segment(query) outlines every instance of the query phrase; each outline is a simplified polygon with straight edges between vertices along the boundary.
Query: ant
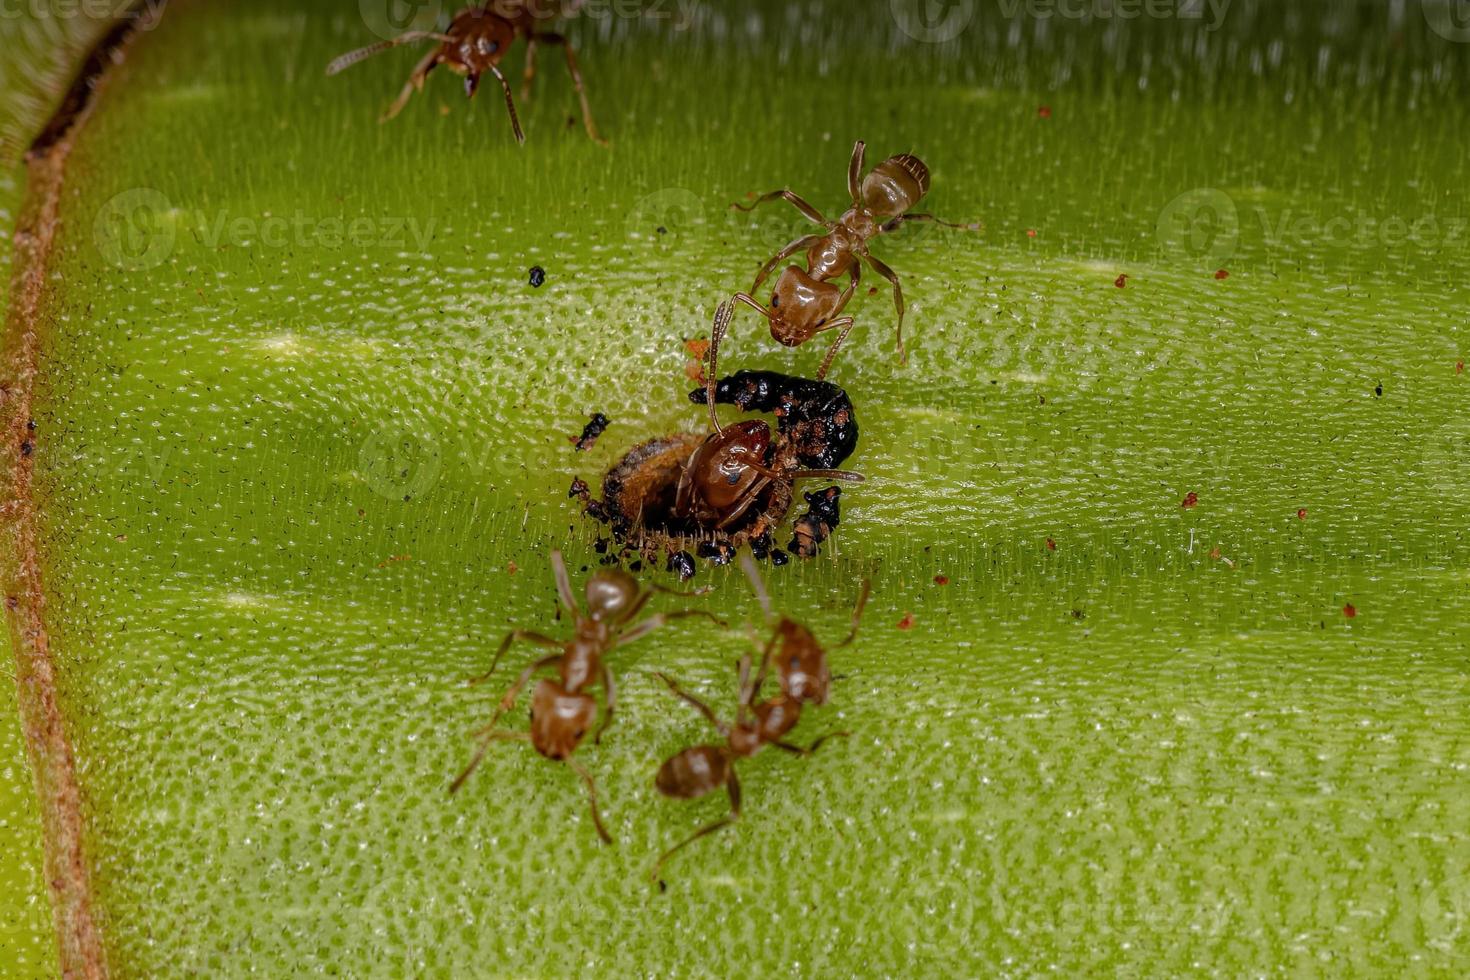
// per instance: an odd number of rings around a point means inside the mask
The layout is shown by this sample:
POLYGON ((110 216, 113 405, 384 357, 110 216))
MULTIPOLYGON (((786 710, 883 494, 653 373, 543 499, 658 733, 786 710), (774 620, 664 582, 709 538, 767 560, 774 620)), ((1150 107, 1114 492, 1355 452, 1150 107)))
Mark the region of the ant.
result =
POLYGON ((789 484, 802 479, 830 479, 863 483, 863 475, 835 469, 799 469, 794 452, 778 452, 775 460, 767 462, 774 439, 769 425, 763 420, 746 420, 725 428, 720 425, 716 412, 717 342, 726 334, 734 309, 728 301, 719 306, 714 321, 706 396, 714 431, 688 460, 681 474, 676 493, 675 514, 716 530, 725 530, 737 522, 772 484, 789 484))
MULTIPOLYGON (((812 339, 817 333, 841 329, 815 377, 824 379, 854 324, 852 317, 836 318, 845 309, 859 285, 862 262, 892 284, 898 317, 897 344, 901 363, 908 363, 903 337, 904 299, 898 274, 868 251, 868 243, 879 235, 894 231, 907 222, 932 222, 948 227, 978 230, 979 224, 960 225, 940 220, 930 213, 907 213, 927 195, 930 187, 930 170, 913 154, 893 155, 864 176, 866 144, 858 140, 850 162, 848 183, 851 205, 836 222, 827 219, 818 209, 791 191, 783 189, 766 194, 747 207, 735 203, 731 208, 748 212, 765 203, 783 198, 810 220, 824 228, 826 234, 802 236, 785 247, 761 268, 749 293, 736 294, 735 299, 755 309, 769 321, 772 337, 785 346, 797 347, 812 339), (788 266, 777 281, 769 309, 752 297, 779 264, 804 249, 807 267, 788 266), (835 281, 848 275, 848 287, 840 290, 835 281)), ((712 339, 711 358, 717 343, 712 339)))
MULTIPOLYGON (((662 672, 657 675, 672 692, 698 710, 723 738, 724 744, 704 744, 685 749, 664 762, 656 775, 655 786, 664 797, 696 800, 724 786, 732 806, 729 815, 705 826, 660 855, 649 876, 658 881, 661 869, 674 854, 696 841, 738 821, 741 810, 741 790, 735 764, 770 745, 799 756, 811 756, 829 739, 849 736, 850 732, 840 731, 824 735, 805 748, 784 740, 799 721, 803 703, 825 704, 828 679, 825 654, 808 629, 783 617, 762 655, 761 666, 752 680, 750 653, 738 662, 739 694, 734 725, 721 722, 709 706, 662 672), (778 639, 784 640, 777 666, 781 676, 781 692, 765 701, 757 701, 770 668, 778 639), (820 670, 820 698, 809 671, 820 670)), ((741 562, 767 615, 771 616, 768 596, 753 561, 745 555, 741 562)), ((841 646, 852 643, 871 585, 865 580, 854 616, 853 632, 841 646)))
MULTIPOLYGON (((398 116, 416 90, 422 91, 429 72, 441 64, 465 78, 466 96, 473 98, 483 75, 492 74, 502 87, 515 138, 520 145, 526 142, 509 83, 498 66, 516 39, 524 37, 528 45, 520 100, 528 101, 536 69, 535 53, 538 44, 558 45, 564 50, 568 67, 579 100, 587 134, 593 141, 605 144, 594 123, 573 47, 563 34, 537 30, 539 20, 551 15, 557 9, 555 3, 546 11, 540 9, 548 0, 487 0, 483 4, 466 7, 456 14, 445 32, 417 30, 342 55, 330 63, 326 70, 329 77, 377 54, 405 44, 432 40, 440 43, 418 63, 397 99, 379 120, 383 123, 398 116)), ((573 13, 584 0, 572 0, 561 5, 561 13, 573 13)))
POLYGON ((529 741, 543 757, 568 764, 587 786, 594 825, 603 842, 613 843, 599 815, 596 786, 590 773, 572 756, 597 717, 598 705, 587 689, 601 683, 606 710, 593 738, 596 745, 611 721, 617 700, 613 675, 604 658, 615 649, 631 644, 678 618, 703 617, 725 627, 725 622, 707 612, 688 610, 655 614, 634 625, 630 625, 656 592, 671 592, 656 586, 644 591, 626 571, 602 569, 590 577, 585 584, 586 613, 579 609, 561 552, 552 551, 551 560, 561 605, 573 616, 576 636, 565 643, 532 631, 514 629, 500 644, 488 672, 470 681, 475 686, 492 677, 502 657, 516 641, 530 642, 560 651, 527 665, 503 696, 490 723, 473 734, 481 743, 469 764, 449 788, 452 795, 463 786, 496 741, 529 741), (524 687, 536 672, 550 668, 558 671, 558 680, 540 679, 533 691, 529 733, 496 729, 501 717, 512 709, 524 687))

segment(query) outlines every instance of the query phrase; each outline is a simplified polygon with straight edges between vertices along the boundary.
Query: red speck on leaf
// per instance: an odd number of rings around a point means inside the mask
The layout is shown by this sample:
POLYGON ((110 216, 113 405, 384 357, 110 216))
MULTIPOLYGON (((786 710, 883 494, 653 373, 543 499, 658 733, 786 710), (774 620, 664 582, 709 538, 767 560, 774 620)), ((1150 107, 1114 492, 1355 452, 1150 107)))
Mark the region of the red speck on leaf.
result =
POLYGON ((1222 553, 1220 548, 1216 547, 1209 552, 1209 559, 1217 561, 1221 559, 1222 553))
POLYGON ((906 613, 897 625, 898 630, 907 631, 912 630, 914 623, 914 617, 912 613, 906 613))
POLYGON ((1355 606, 1349 603, 1344 606, 1343 611, 1344 616, 1349 619, 1357 618, 1357 610, 1355 606))
POLYGON ((1464 373, 1465 367, 1464 361, 1459 361, 1456 365, 1456 374, 1459 375, 1464 373))
POLYGON ((1194 509, 1199 503, 1198 493, 1191 491, 1185 497, 1181 504, 1182 509, 1194 509))
POLYGON ((702 360, 706 357, 711 345, 710 340, 703 338, 686 340, 684 345, 687 352, 691 357, 702 360))
POLYGON ((1054 539, 1048 537, 1046 540, 1046 545, 1049 551, 1055 552, 1057 549, 1057 544, 1054 539))
POLYGON ((1228 278, 1230 274, 1228 270, 1220 269, 1214 275, 1215 279, 1222 281, 1228 278))
POLYGON ((1050 119, 1052 116, 1052 108, 1048 105, 1043 105, 1038 108, 1038 116, 1043 119, 1050 119))
POLYGON ((1297 511, 1297 518, 1303 521, 1307 519, 1308 515, 1308 511, 1306 508, 1302 508, 1297 511))
POLYGON ((512 575, 516 574, 519 569, 517 563, 514 561, 510 561, 507 566, 507 572, 512 575))
POLYGON ((1114 282, 1115 287, 1121 289, 1126 288, 1129 277, 1125 274, 1120 274, 1114 282))
POLYGON ((1037 230, 1033 229, 1028 229, 1027 234, 1029 238, 1034 239, 1036 238, 1038 234, 1037 230))
POLYGON ((946 576, 941 574, 934 577, 934 584, 941 586, 945 586, 950 583, 950 579, 946 576))

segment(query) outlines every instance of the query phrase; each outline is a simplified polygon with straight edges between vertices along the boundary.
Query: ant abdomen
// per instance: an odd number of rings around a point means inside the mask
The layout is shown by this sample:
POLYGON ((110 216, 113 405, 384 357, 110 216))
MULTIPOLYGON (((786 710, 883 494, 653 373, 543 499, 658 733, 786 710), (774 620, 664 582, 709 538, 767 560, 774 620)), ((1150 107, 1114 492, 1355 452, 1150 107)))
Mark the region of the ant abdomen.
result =
POLYGON ((656 787, 661 794, 672 798, 693 799, 701 797, 727 784, 730 762, 726 753, 719 748, 705 745, 689 748, 670 758, 660 767, 655 780, 656 787))

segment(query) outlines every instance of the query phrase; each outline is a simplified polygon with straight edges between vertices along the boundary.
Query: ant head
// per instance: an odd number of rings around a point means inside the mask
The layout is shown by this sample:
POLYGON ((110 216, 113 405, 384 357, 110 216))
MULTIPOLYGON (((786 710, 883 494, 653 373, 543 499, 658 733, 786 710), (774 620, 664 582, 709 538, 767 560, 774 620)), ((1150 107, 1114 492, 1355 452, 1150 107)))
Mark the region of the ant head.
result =
POLYGON ((534 748, 547 758, 556 761, 564 760, 574 752, 597 717, 597 703, 593 697, 583 694, 571 694, 554 681, 542 680, 537 685, 532 699, 530 731, 534 748))
POLYGON ((886 160, 863 179, 861 186, 862 204, 873 214, 882 218, 899 217, 915 206, 928 193, 930 186, 930 170, 920 159, 910 154, 902 154, 886 160))
POLYGON ((590 617, 597 622, 615 621, 631 607, 637 599, 640 591, 638 584, 632 576, 622 570, 601 570, 588 579, 585 588, 585 596, 590 617))
POLYGON ((843 304, 843 293, 835 284, 816 280, 800 267, 789 266, 776 283, 768 316, 773 337, 785 346, 797 347, 809 340, 837 316, 843 304))
POLYGON ((760 476, 749 464, 763 464, 772 439, 771 429, 764 420, 747 420, 725 427, 721 433, 711 435, 690 460, 690 475, 700 496, 709 507, 717 511, 727 511, 742 501, 760 476))
POLYGON ((808 628, 789 619, 783 619, 780 625, 780 646, 774 658, 780 673, 782 691, 795 701, 820 705, 827 703, 830 682, 830 671, 825 651, 808 628))

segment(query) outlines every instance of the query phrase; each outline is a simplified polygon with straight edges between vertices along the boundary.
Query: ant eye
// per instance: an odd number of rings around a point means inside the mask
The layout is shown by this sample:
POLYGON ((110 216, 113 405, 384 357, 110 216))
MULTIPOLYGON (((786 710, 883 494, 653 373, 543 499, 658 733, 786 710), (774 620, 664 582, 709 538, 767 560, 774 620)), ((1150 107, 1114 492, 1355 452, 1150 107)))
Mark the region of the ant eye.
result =
POLYGON ((827 322, 827 318, 823 317, 817 321, 816 326, 819 327, 823 326, 827 322))
POLYGON ((727 481, 728 485, 733 486, 737 485, 740 482, 741 474, 737 472, 733 472, 728 476, 727 481))
POLYGON ((779 307, 780 298, 778 294, 773 294, 771 305, 773 309, 779 307))

